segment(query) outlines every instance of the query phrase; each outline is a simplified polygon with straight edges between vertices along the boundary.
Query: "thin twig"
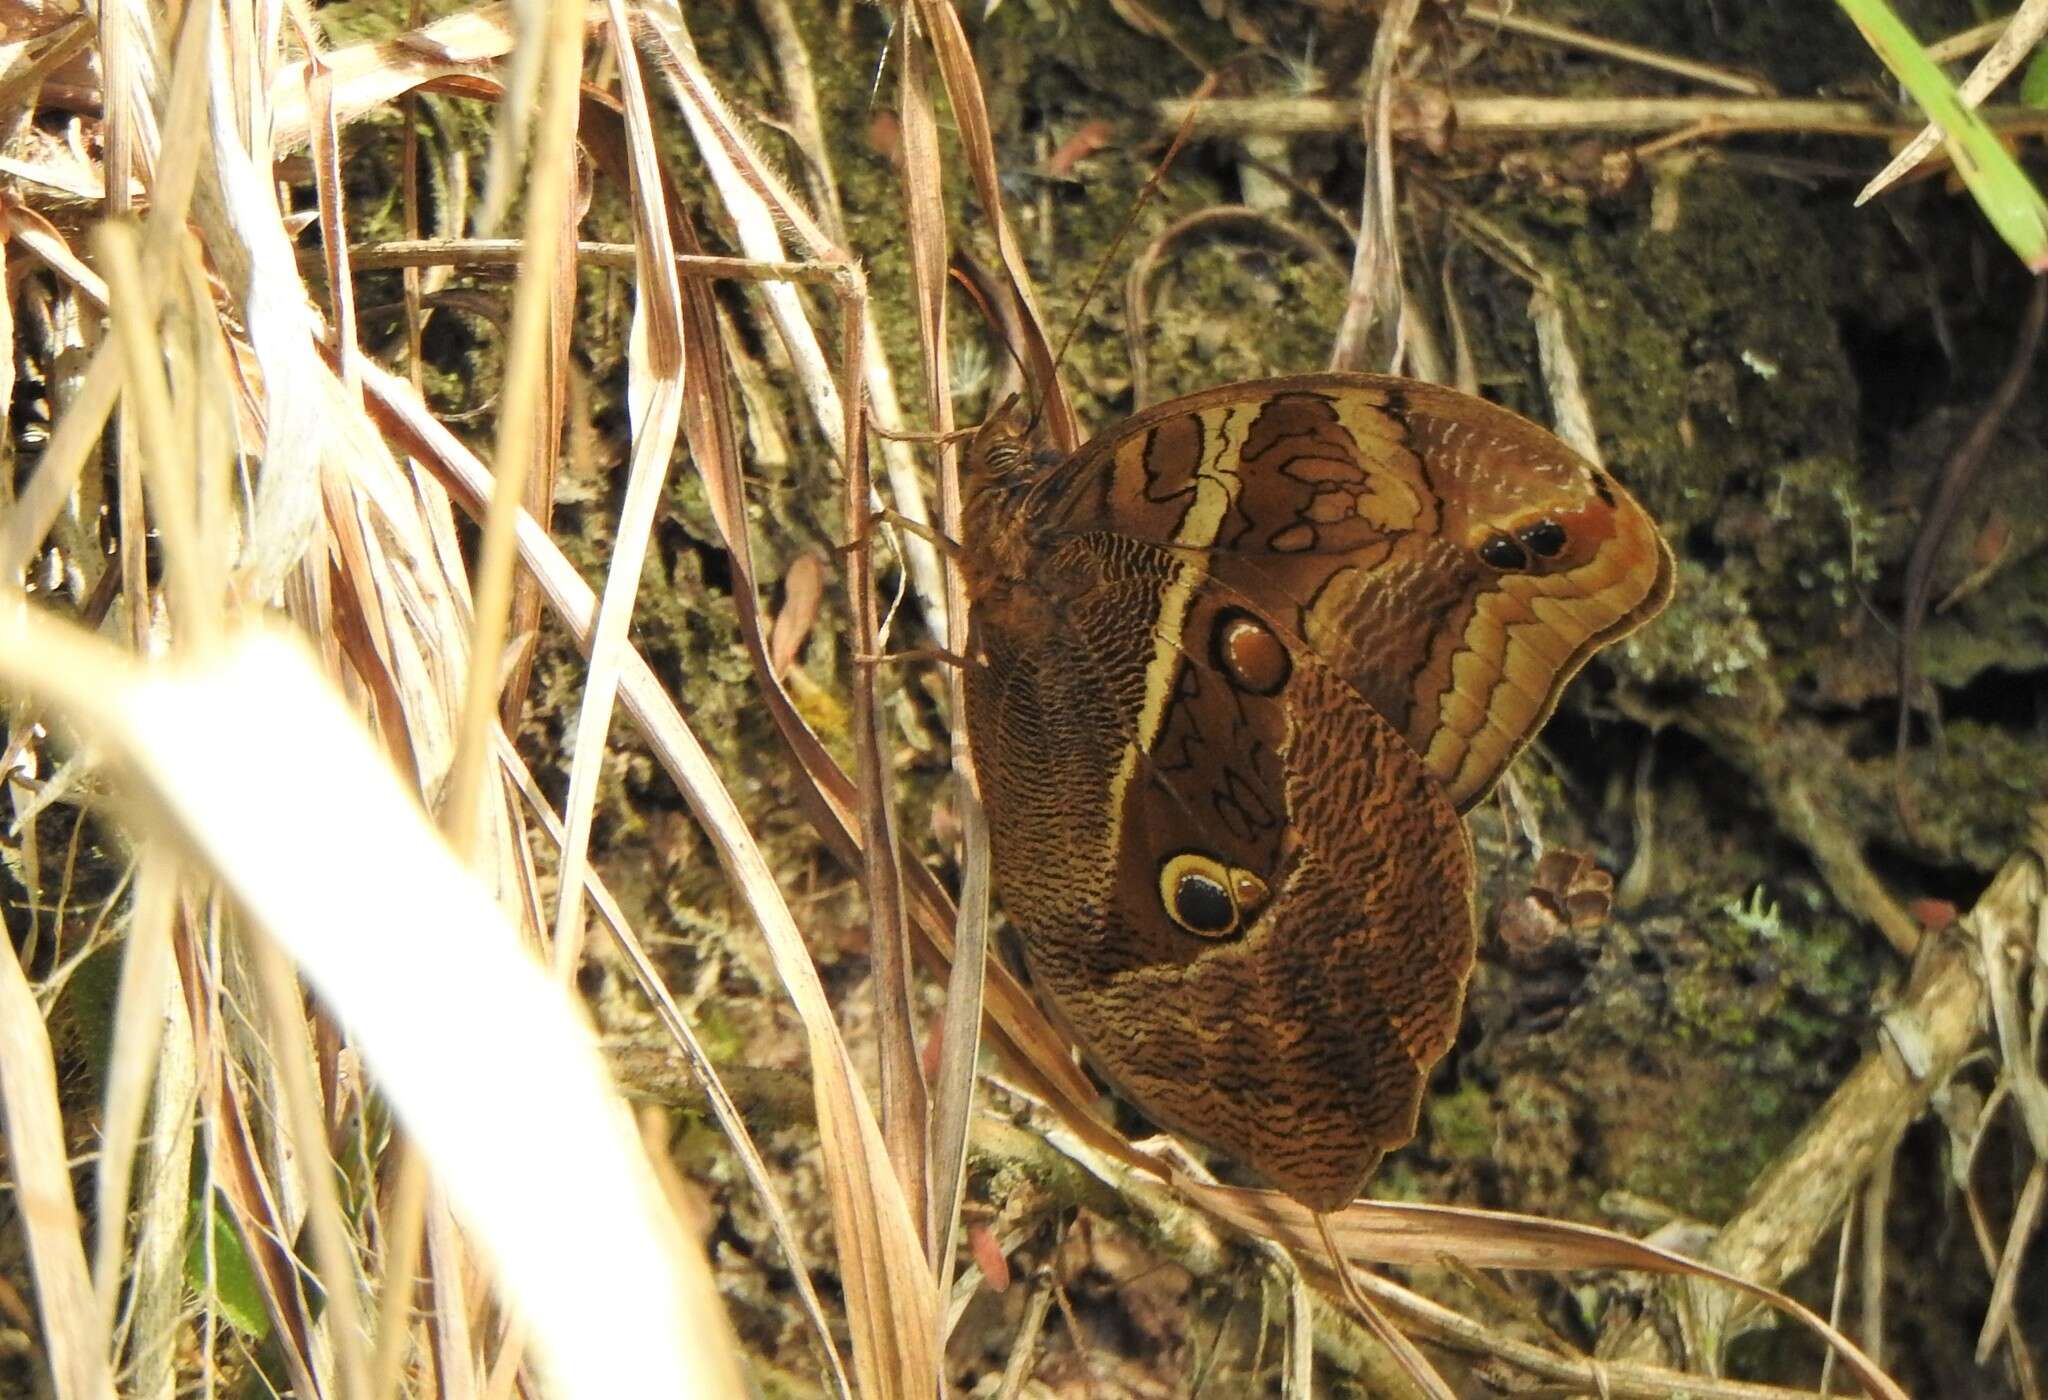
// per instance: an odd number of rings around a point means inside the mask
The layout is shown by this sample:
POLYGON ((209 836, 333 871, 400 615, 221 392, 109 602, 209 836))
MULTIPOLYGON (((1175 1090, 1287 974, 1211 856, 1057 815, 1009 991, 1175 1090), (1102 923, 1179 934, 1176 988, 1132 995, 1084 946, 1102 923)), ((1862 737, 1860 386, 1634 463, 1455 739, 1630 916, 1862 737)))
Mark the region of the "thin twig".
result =
POLYGON ((1463 12, 1471 19, 1496 25, 1505 31, 1552 42, 1751 96, 1764 96, 1772 93, 1771 85, 1757 77, 1641 46, 1595 35, 1557 23, 1528 16, 1487 3, 1469 3, 1463 12))
POLYGON ((1171 224, 1137 254, 1125 279, 1125 329, 1135 408, 1144 408, 1150 401, 1148 378, 1149 361, 1145 338, 1149 322, 1149 285, 1167 249, 1184 238, 1214 230, 1240 230, 1296 247, 1311 258, 1327 262, 1341 273, 1343 265, 1326 245, 1276 216, 1242 205, 1226 205, 1201 209, 1171 224))
POLYGON ((1905 759, 1916 684, 1916 644, 1933 586, 1933 567, 1962 503, 1993 440, 2032 375, 2048 308, 2048 275, 2035 277, 2007 370, 1973 426, 1947 460, 1909 557, 1898 641, 1899 714, 1896 727, 1894 777, 1895 801, 1902 819, 1912 825, 1912 808, 1906 784, 1905 759))

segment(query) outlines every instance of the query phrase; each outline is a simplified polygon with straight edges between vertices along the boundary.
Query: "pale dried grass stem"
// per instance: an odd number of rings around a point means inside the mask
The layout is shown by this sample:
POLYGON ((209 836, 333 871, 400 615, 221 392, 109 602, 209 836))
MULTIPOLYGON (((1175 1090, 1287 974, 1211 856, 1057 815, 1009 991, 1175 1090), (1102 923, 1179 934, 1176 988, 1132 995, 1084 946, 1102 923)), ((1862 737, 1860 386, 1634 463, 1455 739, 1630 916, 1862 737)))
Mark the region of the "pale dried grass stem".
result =
MULTIPOLYGON (((1881 138, 1909 136, 1919 128, 1901 120, 1895 109, 1876 103, 1836 99, 1681 97, 1565 98, 1453 91, 1447 95, 1457 137, 1577 132, 1632 134, 1700 127, 1723 134, 1742 132, 1824 133, 1881 138)), ((1251 133, 1340 134, 1355 128, 1360 116, 1356 101, 1330 98, 1265 96, 1239 99, 1216 99, 1204 104, 1194 123, 1198 135, 1242 135, 1251 133)), ((1982 116, 2003 135, 2048 133, 2048 112, 2014 106, 1983 109, 1982 116)), ((1405 135, 1436 131, 1440 118, 1422 110, 1396 107, 1390 117, 1393 132, 1405 135)), ((1160 125, 1172 129, 1187 117, 1187 103, 1167 98, 1155 106, 1160 125)))

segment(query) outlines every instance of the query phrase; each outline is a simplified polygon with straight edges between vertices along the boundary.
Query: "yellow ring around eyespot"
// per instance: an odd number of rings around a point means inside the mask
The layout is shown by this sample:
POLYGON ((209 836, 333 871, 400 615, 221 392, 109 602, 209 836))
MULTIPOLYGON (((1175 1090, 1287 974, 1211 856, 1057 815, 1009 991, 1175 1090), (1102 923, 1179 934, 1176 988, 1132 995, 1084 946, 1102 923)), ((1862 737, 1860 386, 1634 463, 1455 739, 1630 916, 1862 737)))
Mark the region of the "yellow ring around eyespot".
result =
POLYGON ((1202 852, 1182 852, 1166 859, 1159 868, 1160 905, 1174 923, 1187 932, 1203 938, 1227 938, 1241 931, 1246 913, 1255 912, 1269 898, 1268 884, 1256 873, 1241 867, 1232 867, 1202 852), (1213 901, 1214 918, 1198 919, 1190 902, 1206 898, 1213 901))

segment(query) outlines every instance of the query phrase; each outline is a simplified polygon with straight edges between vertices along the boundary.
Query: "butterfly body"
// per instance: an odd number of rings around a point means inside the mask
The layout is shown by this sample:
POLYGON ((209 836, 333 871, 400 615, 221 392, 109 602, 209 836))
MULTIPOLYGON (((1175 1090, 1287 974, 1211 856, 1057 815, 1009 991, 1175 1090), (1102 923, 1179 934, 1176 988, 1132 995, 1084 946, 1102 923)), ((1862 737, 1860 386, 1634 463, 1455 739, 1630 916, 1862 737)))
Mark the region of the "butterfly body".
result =
POLYGON ((1321 375, 1220 387, 1138 414, 1066 457, 1040 450, 1015 414, 1000 414, 977 436, 965 470, 963 552, 976 656, 967 673, 967 725, 989 814, 996 884, 1048 1008, 1109 1081, 1162 1125, 1220 1148, 1309 1205, 1329 1210, 1354 1196, 1384 1152, 1412 1137, 1426 1074, 1454 1038, 1475 946, 1470 844, 1460 820, 1553 708, 1558 690, 1592 650, 1652 615, 1670 591, 1670 558, 1646 513, 1601 473, 1524 419, 1450 391, 1377 376, 1321 375))

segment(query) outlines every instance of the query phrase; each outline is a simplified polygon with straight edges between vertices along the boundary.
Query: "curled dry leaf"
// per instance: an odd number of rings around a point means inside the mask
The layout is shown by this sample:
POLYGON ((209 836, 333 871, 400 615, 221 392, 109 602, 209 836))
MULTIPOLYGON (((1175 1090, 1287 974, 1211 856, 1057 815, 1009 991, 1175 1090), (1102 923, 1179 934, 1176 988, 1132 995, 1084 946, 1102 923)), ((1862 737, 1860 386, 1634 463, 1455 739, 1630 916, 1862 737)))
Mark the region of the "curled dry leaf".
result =
POLYGON ((824 559, 814 552, 798 556, 784 578, 784 601, 770 628, 769 650, 774 673, 778 678, 787 678, 816 620, 823 596, 827 571, 824 559))
POLYGON ((1099 118, 1085 122, 1055 150, 1046 162, 1046 173, 1056 178, 1068 175, 1080 162, 1108 145, 1115 131, 1114 124, 1108 120, 1099 118))
POLYGON ((978 1267, 986 1279, 992 1291, 1002 1294, 1011 1284, 1011 1275, 1007 1259, 991 1226, 985 1223, 978 1223, 969 1227, 967 1234, 968 1244, 978 1267))

